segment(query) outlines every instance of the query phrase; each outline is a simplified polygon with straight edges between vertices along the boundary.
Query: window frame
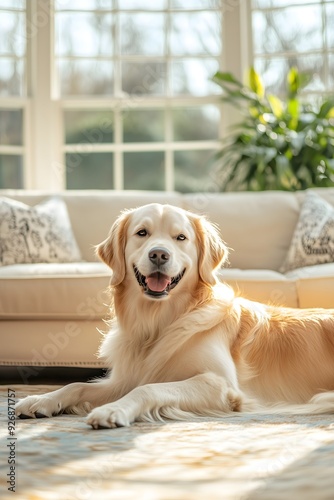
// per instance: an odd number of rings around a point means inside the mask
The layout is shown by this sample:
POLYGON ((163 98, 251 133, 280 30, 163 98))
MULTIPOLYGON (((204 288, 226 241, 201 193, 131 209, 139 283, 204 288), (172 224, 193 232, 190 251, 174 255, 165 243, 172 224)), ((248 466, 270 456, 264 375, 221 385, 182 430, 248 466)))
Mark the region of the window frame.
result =
POLYGON ((301 58, 311 56, 321 55, 322 57, 325 87, 324 89, 309 89, 301 90, 301 94, 318 97, 333 95, 333 91, 329 87, 329 77, 330 73, 329 64, 329 56, 334 54, 334 49, 329 46, 327 33, 327 29, 328 24, 326 16, 326 8, 330 5, 334 6, 334 2, 331 0, 321 0, 317 2, 316 0, 302 3, 294 2, 285 5, 265 7, 257 7, 252 5, 252 1, 249 0, 249 22, 250 37, 252 40, 252 16, 254 12, 270 13, 280 11, 291 8, 297 8, 317 6, 321 9, 321 16, 323 28, 322 37, 322 44, 321 48, 315 48, 310 50, 306 50, 301 52, 296 49, 292 49, 287 51, 282 50, 275 52, 260 52, 257 54, 252 50, 252 58, 253 64, 256 68, 256 60, 262 61, 273 59, 278 59, 287 60, 292 57, 301 58))
MULTIPOLYGON (((85 152, 87 144, 72 145, 64 143, 63 110, 113 108, 115 112, 114 142, 109 144, 90 144, 91 152, 102 152, 106 151, 114 153, 114 190, 120 190, 124 188, 122 153, 138 151, 161 151, 165 153, 165 191, 174 191, 173 151, 215 150, 221 146, 220 137, 224 136, 229 126, 235 122, 235 112, 227 107, 221 115, 218 140, 207 141, 172 141, 171 111, 173 107, 187 107, 210 104, 215 104, 222 108, 219 95, 213 97, 188 96, 135 98, 129 103, 113 97, 81 98, 60 98, 55 81, 54 24, 54 0, 36 0, 33 2, 27 1, 26 12, 27 20, 26 75, 26 97, 12 97, 0 98, 0 108, 23 109, 23 146, 0 146, 0 153, 19 154, 23 156, 23 166, 24 189, 55 191, 66 189, 65 180, 65 155, 72 152, 76 153, 85 152), (128 106, 132 109, 148 108, 153 109, 166 108, 165 120, 166 140, 158 143, 126 143, 122 141, 118 115, 128 106)), ((222 24, 223 48, 220 66, 242 78, 245 68, 249 65, 250 45, 245 42, 245 32, 248 41, 249 30, 250 0, 239 1, 229 0, 222 2, 222 24), (228 52, 223 47, 229 47, 228 52)))

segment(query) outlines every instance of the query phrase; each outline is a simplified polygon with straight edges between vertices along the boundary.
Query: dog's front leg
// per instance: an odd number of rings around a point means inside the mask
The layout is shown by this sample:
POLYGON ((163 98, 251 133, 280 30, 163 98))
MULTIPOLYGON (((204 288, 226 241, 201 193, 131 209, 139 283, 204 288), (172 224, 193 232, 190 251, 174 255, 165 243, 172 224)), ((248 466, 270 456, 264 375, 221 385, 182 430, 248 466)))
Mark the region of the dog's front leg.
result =
POLYGON ((204 373, 183 381, 149 384, 137 387, 117 401, 94 409, 87 417, 87 423, 95 429, 128 426, 136 420, 140 420, 145 416, 155 420, 159 415, 178 420, 181 414, 179 410, 199 416, 204 416, 222 414, 234 411, 241 411, 242 394, 228 387, 226 381, 221 377, 212 373, 204 373))
POLYGON ((31 418, 50 417, 64 412, 69 413, 86 414, 93 408, 115 400, 119 397, 119 391, 116 391, 109 379, 105 378, 96 382, 88 383, 72 383, 54 391, 41 395, 34 395, 26 397, 19 401, 16 405, 16 415, 22 418, 31 418))

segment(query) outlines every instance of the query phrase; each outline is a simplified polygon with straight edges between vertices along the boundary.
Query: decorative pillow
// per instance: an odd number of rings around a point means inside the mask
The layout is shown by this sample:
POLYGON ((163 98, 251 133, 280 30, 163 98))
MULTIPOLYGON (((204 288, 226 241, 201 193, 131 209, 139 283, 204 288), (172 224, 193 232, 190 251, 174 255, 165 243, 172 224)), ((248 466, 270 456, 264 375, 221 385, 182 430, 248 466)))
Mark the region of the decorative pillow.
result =
POLYGON ((313 192, 306 192, 305 198, 301 209, 300 216, 295 230, 287 257, 280 270, 284 273, 297 268, 314 265, 334 262, 334 210, 333 206, 313 192))
POLYGON ((28 206, 20 202, 7 198, 1 197, 0 202, 0 266, 22 263, 38 263, 73 262, 82 261, 80 251, 73 235, 66 205, 60 197, 53 197, 33 207, 28 206))

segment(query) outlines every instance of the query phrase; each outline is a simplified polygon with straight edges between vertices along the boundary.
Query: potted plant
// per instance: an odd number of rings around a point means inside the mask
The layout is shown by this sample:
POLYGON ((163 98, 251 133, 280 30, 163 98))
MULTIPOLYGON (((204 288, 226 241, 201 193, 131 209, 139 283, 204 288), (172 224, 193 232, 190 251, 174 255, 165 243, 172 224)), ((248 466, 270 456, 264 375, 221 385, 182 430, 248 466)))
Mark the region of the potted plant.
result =
POLYGON ((295 67, 290 70, 287 77, 287 97, 283 100, 276 95, 267 93, 259 75, 252 67, 248 73, 248 85, 244 85, 230 73, 217 72, 214 76, 214 81, 221 86, 224 92, 222 100, 241 110, 243 120, 235 126, 230 136, 223 140, 223 146, 217 155, 217 180, 222 190, 287 190, 292 191, 314 187, 323 187, 334 186, 334 97, 323 99, 320 104, 305 102, 300 95, 300 91, 307 81, 305 76, 300 74, 295 67))

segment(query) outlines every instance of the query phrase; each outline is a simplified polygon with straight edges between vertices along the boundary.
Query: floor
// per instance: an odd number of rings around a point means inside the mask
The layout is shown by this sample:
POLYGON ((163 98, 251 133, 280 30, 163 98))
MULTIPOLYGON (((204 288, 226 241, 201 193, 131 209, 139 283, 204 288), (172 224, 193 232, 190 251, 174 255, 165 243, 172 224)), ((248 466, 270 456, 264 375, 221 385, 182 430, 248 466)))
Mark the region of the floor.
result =
POLYGON ((0 390, 1 397, 0 460, 0 498, 27 500, 107 500, 204 500, 246 499, 255 500, 334 500, 334 415, 310 416, 293 416, 245 415, 228 417, 220 420, 208 419, 199 421, 158 423, 154 424, 138 423, 128 428, 92 431, 85 423, 84 418, 66 415, 50 419, 16 420, 14 429, 11 418, 13 401, 25 395, 46 392, 55 387, 36 385, 1 385, 0 390))

